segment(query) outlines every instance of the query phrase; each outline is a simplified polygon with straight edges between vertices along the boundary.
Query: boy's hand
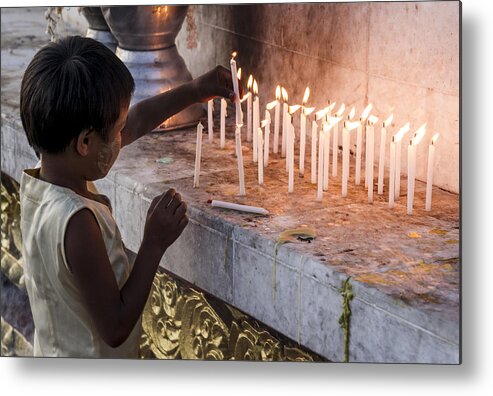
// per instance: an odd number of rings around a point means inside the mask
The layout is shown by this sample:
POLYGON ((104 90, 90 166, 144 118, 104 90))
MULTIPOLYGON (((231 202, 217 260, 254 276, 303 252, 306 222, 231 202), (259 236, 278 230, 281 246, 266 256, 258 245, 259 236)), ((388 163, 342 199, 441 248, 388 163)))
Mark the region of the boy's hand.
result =
POLYGON ((150 248, 158 250, 162 255, 169 246, 171 246, 180 235, 188 223, 188 218, 186 214, 187 208, 186 203, 182 201, 180 194, 173 189, 169 189, 167 192, 154 198, 147 213, 146 223, 145 225, 143 241, 148 244, 150 248))
MULTIPOLYGON (((228 98, 234 102, 235 96, 233 88, 231 71, 222 66, 218 65, 213 69, 194 80, 198 95, 198 101, 205 102, 216 97, 221 97, 228 98)), ((240 80, 238 80, 239 93, 240 99, 243 95, 243 91, 240 80)))

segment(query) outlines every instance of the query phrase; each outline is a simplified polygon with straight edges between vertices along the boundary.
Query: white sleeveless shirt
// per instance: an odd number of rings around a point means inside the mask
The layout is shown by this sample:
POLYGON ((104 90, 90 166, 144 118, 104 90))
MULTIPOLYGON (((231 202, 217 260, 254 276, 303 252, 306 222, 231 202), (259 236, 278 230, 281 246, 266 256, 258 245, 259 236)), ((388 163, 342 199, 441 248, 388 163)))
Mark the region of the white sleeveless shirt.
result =
POLYGON ((113 358, 138 358, 141 323, 139 319, 127 340, 117 348, 109 347, 100 336, 87 310, 84 305, 65 256, 64 238, 68 222, 73 215, 84 208, 89 209, 94 215, 99 225, 104 243, 120 290, 127 280, 131 270, 131 265, 126 255, 120 233, 111 212, 108 198, 102 195, 97 196, 108 205, 79 195, 70 189, 48 183, 39 179, 39 169, 24 170, 21 179, 20 197, 21 201, 21 230, 23 241, 23 255, 26 287, 35 324, 34 345, 34 356, 113 358))

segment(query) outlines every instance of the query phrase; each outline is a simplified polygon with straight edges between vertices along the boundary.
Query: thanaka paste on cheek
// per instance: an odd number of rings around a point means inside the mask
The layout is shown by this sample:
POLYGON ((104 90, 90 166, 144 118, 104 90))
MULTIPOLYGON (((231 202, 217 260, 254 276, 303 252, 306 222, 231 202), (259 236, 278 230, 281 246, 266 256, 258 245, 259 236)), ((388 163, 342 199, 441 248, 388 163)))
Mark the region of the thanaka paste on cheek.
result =
POLYGON ((103 173, 107 173, 116 160, 117 156, 118 156, 121 145, 121 136, 122 135, 118 134, 116 139, 112 142, 108 144, 104 144, 101 150, 98 154, 98 158, 97 165, 99 170, 103 173))

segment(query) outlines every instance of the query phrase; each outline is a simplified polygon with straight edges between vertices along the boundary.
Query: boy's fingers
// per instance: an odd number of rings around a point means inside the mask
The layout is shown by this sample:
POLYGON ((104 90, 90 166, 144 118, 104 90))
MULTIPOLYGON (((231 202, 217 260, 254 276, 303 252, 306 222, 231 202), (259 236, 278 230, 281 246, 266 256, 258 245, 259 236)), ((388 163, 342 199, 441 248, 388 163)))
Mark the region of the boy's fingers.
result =
POLYGON ((175 209, 174 215, 180 218, 186 213, 187 209, 187 205, 185 202, 181 202, 179 206, 175 209))
POLYGON ((171 188, 162 196, 162 203, 167 207, 172 203, 175 196, 176 196, 176 192, 175 190, 171 188))
POLYGON ((172 201, 167 206, 172 212, 173 213, 174 213, 177 207, 181 204, 182 200, 181 195, 178 193, 177 192, 174 196, 172 201))
POLYGON ((178 225, 182 231, 185 227, 186 227, 189 221, 189 220, 187 215, 184 215, 181 219, 178 225))

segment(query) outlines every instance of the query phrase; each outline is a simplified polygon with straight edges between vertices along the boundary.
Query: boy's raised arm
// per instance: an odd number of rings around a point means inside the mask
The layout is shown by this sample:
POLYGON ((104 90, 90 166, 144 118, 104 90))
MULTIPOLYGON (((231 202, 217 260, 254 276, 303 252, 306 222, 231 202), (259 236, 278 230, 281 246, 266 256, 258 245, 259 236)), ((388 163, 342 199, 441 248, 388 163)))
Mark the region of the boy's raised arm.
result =
POLYGON ((170 90, 137 103, 130 108, 126 125, 122 133, 122 147, 131 143, 142 136, 153 130, 167 119, 191 105, 198 102, 204 102, 216 97, 224 97, 234 101, 234 95, 231 75, 230 71, 222 66, 216 66, 214 69, 191 81, 170 90))

